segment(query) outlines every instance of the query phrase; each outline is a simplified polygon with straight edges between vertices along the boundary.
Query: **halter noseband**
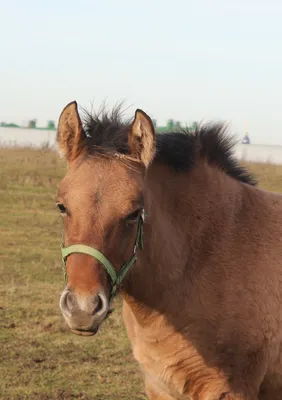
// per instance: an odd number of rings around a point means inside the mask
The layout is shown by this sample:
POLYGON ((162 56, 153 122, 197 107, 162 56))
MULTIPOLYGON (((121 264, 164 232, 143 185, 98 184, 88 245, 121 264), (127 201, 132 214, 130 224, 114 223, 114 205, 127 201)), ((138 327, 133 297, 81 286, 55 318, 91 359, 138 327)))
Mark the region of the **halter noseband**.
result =
POLYGON ((98 250, 92 247, 86 245, 80 244, 75 244, 65 247, 62 244, 61 252, 62 250, 62 258, 64 277, 65 282, 67 282, 66 265, 66 261, 68 256, 74 253, 78 253, 85 254, 89 255, 95 258, 104 268, 108 274, 111 280, 112 287, 110 297, 110 301, 116 293, 117 287, 123 280, 125 276, 132 266, 133 266, 137 259, 136 253, 138 248, 143 249, 143 225, 145 217, 145 213, 144 208, 139 216, 136 239, 133 250, 133 254, 131 258, 122 265, 121 269, 117 273, 115 269, 109 260, 98 250))

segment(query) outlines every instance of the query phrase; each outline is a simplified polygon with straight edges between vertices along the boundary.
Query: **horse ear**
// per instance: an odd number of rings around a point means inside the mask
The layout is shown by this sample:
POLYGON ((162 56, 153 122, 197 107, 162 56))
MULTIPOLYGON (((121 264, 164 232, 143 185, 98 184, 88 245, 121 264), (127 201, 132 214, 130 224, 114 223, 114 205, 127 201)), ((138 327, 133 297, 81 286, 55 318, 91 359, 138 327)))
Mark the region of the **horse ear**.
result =
POLYGON ((139 109, 136 109, 135 116, 128 139, 129 149, 132 155, 138 158, 144 165, 147 168, 152 161, 154 157, 155 151, 155 133, 153 124, 150 118, 146 113, 139 109))
POLYGON ((66 106, 63 110, 59 118, 57 134, 57 144, 59 149, 65 158, 68 162, 72 162, 81 153, 85 146, 86 136, 83 130, 82 123, 78 113, 78 109, 76 101, 73 101, 66 106))

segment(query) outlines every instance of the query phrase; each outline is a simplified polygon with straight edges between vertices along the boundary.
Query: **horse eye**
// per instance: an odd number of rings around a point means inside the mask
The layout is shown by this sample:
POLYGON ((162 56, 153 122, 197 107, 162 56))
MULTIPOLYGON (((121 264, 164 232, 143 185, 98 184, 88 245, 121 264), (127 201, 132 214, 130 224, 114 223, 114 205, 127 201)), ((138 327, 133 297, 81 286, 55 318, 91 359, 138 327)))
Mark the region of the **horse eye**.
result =
POLYGON ((62 214, 66 213, 66 209, 64 205, 60 203, 56 203, 56 205, 58 208, 61 214, 62 212, 62 214))
POLYGON ((132 221, 132 222, 136 220, 139 216, 140 215, 140 211, 139 209, 135 211, 127 216, 127 221, 132 221))

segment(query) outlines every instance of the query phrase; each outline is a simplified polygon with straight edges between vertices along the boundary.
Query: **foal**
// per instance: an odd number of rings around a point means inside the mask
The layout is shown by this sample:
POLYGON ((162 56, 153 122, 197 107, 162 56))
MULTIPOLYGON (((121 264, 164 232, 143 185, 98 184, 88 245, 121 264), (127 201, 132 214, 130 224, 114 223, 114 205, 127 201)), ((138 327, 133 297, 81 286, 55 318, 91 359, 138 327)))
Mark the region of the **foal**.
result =
POLYGON ((57 143, 68 163, 68 171, 59 188, 58 206, 64 220, 64 246, 62 250, 66 271, 67 285, 61 296, 60 305, 63 314, 72 332, 83 335, 94 335, 109 312, 111 299, 118 288, 123 298, 123 316, 134 355, 143 371, 148 398, 152 400, 282 400, 282 197, 256 188, 254 180, 233 158, 231 141, 225 135, 223 126, 215 124, 201 127, 193 134, 186 132, 155 135, 152 121, 143 111, 137 109, 133 123, 122 123, 118 110, 99 116, 88 115, 83 125, 78 113, 76 101, 65 106, 59 119, 57 143))

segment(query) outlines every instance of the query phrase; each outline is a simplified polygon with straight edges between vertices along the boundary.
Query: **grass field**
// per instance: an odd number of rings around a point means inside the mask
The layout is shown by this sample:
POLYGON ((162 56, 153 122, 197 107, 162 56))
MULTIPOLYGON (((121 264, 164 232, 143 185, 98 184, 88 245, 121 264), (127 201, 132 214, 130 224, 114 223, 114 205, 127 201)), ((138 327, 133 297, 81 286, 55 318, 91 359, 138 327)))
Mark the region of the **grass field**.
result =
MULTIPOLYGON (((15 149, 0 149, 0 399, 67 399, 132 400, 145 399, 142 381, 138 366, 133 359, 120 314, 120 300, 116 302, 117 310, 105 323, 97 336, 89 338, 78 337, 70 333, 62 319, 58 305, 59 296, 63 286, 63 280, 60 257, 61 221, 55 206, 56 190, 65 170, 65 165, 54 152, 47 150, 15 149)), ((270 190, 282 191, 282 168, 271 165, 251 165, 250 168, 260 180, 260 186, 270 190)))

